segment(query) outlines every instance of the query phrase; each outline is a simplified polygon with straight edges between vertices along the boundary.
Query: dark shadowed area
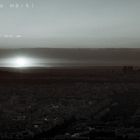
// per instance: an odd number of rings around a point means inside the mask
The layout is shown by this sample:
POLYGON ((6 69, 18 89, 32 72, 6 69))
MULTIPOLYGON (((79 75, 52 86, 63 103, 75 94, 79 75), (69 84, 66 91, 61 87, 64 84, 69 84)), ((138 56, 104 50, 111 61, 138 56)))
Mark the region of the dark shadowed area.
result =
POLYGON ((30 138, 47 139, 100 139, 107 138, 105 139, 126 138, 139 138, 139 123, 140 119, 139 115, 140 109, 140 68, 138 63, 140 50, 138 49, 10 49, 0 50, 1 64, 6 59, 17 55, 35 58, 39 61, 30 67, 12 67, 12 65, 8 66, 8 63, 0 69, 0 137, 3 139, 26 139, 30 138))

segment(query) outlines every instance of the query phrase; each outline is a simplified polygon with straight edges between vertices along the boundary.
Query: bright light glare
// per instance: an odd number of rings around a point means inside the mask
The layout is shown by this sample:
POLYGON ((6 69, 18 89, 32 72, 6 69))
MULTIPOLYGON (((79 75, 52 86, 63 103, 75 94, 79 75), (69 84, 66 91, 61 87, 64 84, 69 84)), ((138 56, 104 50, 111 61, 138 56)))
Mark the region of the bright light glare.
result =
POLYGON ((18 68, 23 67, 29 67, 30 66, 30 62, 27 58, 21 57, 17 57, 19 58, 15 58, 13 61, 14 66, 13 64, 14 67, 20 67, 18 68))
POLYGON ((44 66, 42 67, 46 66, 42 64, 43 62, 45 64, 46 61, 40 59, 32 58, 34 57, 22 56, 14 56, 10 58, 7 58, 1 63, 0 64, 4 65, 3 66, 3 67, 16 68, 22 68, 20 69, 24 68, 22 69, 26 68, 25 69, 27 68, 36 67, 40 67, 44 66))

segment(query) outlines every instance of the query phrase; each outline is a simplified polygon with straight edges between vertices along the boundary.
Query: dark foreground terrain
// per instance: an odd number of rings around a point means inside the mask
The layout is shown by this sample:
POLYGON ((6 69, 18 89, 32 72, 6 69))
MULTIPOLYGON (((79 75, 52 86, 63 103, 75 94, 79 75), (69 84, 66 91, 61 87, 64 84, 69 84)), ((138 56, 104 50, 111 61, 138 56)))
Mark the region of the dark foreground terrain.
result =
POLYGON ((19 72, 6 72, 2 70, 0 74, 1 75, 0 82, 0 137, 3 139, 25 139, 29 138, 34 139, 34 138, 43 139, 91 139, 114 139, 125 138, 138 139, 140 136, 140 71, 130 70, 129 69, 124 71, 116 70, 107 70, 97 71, 91 70, 85 73, 86 70, 74 72, 65 70, 53 73, 30 73, 21 71, 19 72))

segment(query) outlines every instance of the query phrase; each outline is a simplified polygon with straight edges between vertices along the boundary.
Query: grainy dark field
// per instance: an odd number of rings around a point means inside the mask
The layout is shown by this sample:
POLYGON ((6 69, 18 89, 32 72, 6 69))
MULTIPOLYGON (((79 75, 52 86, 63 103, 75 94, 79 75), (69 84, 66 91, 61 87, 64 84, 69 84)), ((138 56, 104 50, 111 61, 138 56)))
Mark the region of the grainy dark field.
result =
POLYGON ((18 72, 1 71, 0 86, 0 137, 4 139, 9 138, 23 139, 30 138, 49 138, 62 139, 87 138, 85 139, 94 138, 101 138, 99 139, 108 138, 138 138, 140 130, 140 92, 140 70, 127 70, 123 71, 119 70, 113 71, 115 70, 106 70, 99 71, 91 70, 62 70, 58 71, 52 70, 48 72, 26 72, 22 71, 18 72))

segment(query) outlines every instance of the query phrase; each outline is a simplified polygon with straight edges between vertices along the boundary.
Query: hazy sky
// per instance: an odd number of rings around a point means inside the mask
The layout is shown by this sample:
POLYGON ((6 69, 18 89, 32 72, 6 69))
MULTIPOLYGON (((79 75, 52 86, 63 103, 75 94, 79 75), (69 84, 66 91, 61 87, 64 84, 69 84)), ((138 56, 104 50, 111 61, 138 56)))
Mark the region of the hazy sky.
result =
POLYGON ((45 47, 47 48, 52 47, 70 47, 87 48, 94 47, 92 48, 107 47, 133 47, 140 47, 140 0, 0 0, 0 48, 4 48, 8 47, 12 48, 27 47, 45 47))

